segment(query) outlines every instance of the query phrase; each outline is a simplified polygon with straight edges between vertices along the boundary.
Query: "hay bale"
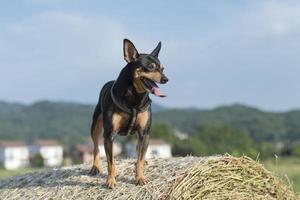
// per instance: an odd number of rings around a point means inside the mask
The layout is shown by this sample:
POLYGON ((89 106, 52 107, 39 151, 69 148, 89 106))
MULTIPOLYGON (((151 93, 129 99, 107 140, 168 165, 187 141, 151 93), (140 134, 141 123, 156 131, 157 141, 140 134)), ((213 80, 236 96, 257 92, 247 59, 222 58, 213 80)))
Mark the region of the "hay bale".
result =
POLYGON ((148 183, 144 186, 136 186, 134 178, 134 160, 116 160, 117 176, 117 187, 113 190, 106 188, 105 184, 106 174, 106 165, 102 165, 101 170, 101 175, 97 176, 88 176, 90 165, 81 165, 56 169, 46 172, 33 173, 8 179, 0 182, 0 199, 127 199, 206 199, 210 200, 223 199, 299 199, 293 191, 290 186, 286 186, 281 180, 268 171, 260 164, 247 157, 236 158, 229 155, 224 156, 206 157, 190 157, 166 159, 158 159, 148 160, 145 173, 148 179, 148 183))

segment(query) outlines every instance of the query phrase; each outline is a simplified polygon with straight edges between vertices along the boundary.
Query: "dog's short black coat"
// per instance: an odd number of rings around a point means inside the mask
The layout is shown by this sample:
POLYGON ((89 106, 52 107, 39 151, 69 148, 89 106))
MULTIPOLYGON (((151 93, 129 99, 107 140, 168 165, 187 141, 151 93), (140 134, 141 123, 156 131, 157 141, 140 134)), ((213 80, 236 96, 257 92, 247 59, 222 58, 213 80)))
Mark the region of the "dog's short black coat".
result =
POLYGON ((94 155, 93 166, 90 172, 93 175, 99 173, 99 135, 103 130, 104 143, 108 166, 108 173, 107 184, 109 188, 114 188, 116 183, 115 178, 115 168, 113 156, 113 144, 114 136, 118 134, 123 135, 138 132, 137 152, 136 177, 137 184, 143 185, 145 182, 145 178, 143 174, 143 169, 145 160, 145 156, 149 141, 149 132, 152 120, 151 107, 151 100, 148 93, 152 93, 158 96, 163 96, 154 82, 163 84, 167 82, 168 78, 163 73, 163 67, 158 59, 158 55, 161 48, 161 43, 149 54, 139 54, 132 42, 124 38, 123 48, 124 56, 127 64, 121 71, 118 77, 115 81, 110 81, 105 84, 102 89, 99 96, 99 100, 94 112, 91 130, 91 135, 94 145, 94 155))

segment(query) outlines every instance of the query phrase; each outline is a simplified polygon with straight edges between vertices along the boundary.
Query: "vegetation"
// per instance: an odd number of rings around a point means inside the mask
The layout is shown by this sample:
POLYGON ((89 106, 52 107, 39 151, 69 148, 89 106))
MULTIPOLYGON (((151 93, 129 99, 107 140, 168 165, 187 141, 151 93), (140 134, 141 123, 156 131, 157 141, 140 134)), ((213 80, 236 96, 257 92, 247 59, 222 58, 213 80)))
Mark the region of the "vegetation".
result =
POLYGON ((30 167, 32 168, 25 168, 14 170, 7 170, 3 168, 0 168, 0 180, 6 179, 7 178, 21 175, 29 173, 41 171, 41 169, 39 168, 34 168, 30 167))
POLYGON ((256 141, 273 141, 292 140, 300 138, 300 127, 299 123, 300 117, 300 111, 296 111, 281 113, 266 112, 253 108, 241 105, 233 105, 231 106, 225 106, 210 110, 184 109, 178 109, 164 110, 156 114, 154 118, 156 120, 168 124, 169 126, 177 128, 185 132, 192 133, 201 125, 207 124, 216 125, 226 125, 243 131, 251 136, 256 141))
MULTIPOLYGON (((234 155, 240 155, 245 154, 254 157, 259 153, 261 158, 271 157, 275 154, 280 155, 300 155, 300 134, 300 111, 293 111, 282 113, 265 112, 254 108, 240 105, 225 106, 210 110, 186 109, 167 109, 154 105, 154 125, 151 132, 151 138, 161 138, 172 144, 175 155, 182 155, 191 154, 201 156, 228 152, 234 155), (174 136, 173 131, 175 128, 189 135, 188 140, 180 140, 174 136)), ((93 106, 79 104, 42 101, 31 105, 13 104, 0 102, 0 139, 5 139, 22 140, 26 142, 31 142, 37 138, 49 138, 58 140, 68 147, 77 143, 83 143, 89 140, 89 133, 91 118, 93 111, 93 106)))
MULTIPOLYGON (((13 104, 4 102, 0 102, 0 139, 9 140, 21 140, 27 142, 31 142, 37 138, 50 139, 56 139, 58 140, 67 146, 71 146, 72 144, 85 142, 89 137, 90 133, 89 132, 94 106, 71 103, 54 102, 46 101, 41 101, 31 105, 13 104)), ((162 109, 161 107, 154 105, 154 111, 162 109)))
POLYGON ((274 158, 272 159, 270 158, 264 161, 263 162, 267 169, 271 170, 272 171, 276 174, 280 176, 283 180, 287 178, 288 176, 289 181, 293 186, 295 192, 300 193, 300 157, 280 157, 278 158, 274 158))
POLYGON ((206 156, 214 154, 218 154, 229 153, 236 156, 239 156, 244 154, 252 157, 256 157, 258 153, 255 147, 254 141, 243 131, 226 126, 200 125, 195 132, 191 137, 186 140, 180 141, 175 141, 174 153, 180 155, 192 154, 199 156, 206 156))
MULTIPOLYGON (((171 144, 174 156, 183 156, 187 155, 202 156, 229 153, 236 156, 246 155, 254 158, 258 157, 265 161, 268 168, 281 175, 286 173, 294 183, 296 191, 300 191, 300 170, 298 170, 300 153, 300 111, 294 111, 279 113, 266 112, 253 108, 240 105, 236 105, 221 107, 211 110, 183 109, 167 109, 154 105, 154 110, 153 125, 151 131, 151 138, 159 138, 164 140, 171 144), (186 139, 180 139, 174 135, 174 128, 188 135, 186 139), (276 165, 273 159, 275 154, 281 158, 276 165)), ((4 102, 0 102, 0 139, 22 140, 26 142, 31 142, 35 139, 40 138, 48 139, 46 138, 56 139, 63 143, 67 148, 73 144, 86 142, 89 138, 89 128, 93 110, 93 106, 70 103, 62 103, 43 101, 31 105, 13 104, 4 102)), ((24 172, 22 171, 4 172, 0 169, 0 178, 17 174, 24 172)), ((128 138, 120 137, 121 141, 125 142, 128 138)), ((41 164, 37 159, 37 167, 41 164)))
MULTIPOLYGON (((294 111, 278 113, 266 112, 253 108, 240 105, 225 106, 210 110, 186 109, 167 109, 154 105, 153 125, 151 131, 151 138, 158 138, 163 139, 172 145, 173 154, 178 156, 187 155, 204 156, 218 154, 229 153, 236 156, 245 155, 254 158, 258 156, 262 159, 273 158, 274 154, 281 156, 289 156, 300 157, 300 111, 294 111), (187 139, 181 140, 173 134, 175 128, 187 134, 187 139)), ((49 138, 58 140, 68 147, 77 143, 83 143, 89 140, 89 129, 94 106, 70 103, 61 103, 45 101, 41 101, 31 105, 13 104, 4 102, 0 102, 0 139, 22 140, 26 142, 31 142, 38 138, 49 138)), ((291 177, 297 185, 299 181, 299 173, 295 175, 291 174, 291 177)), ((120 138, 122 142, 128 139, 120 138)), ((268 162, 267 164, 272 167, 268 162)))
POLYGON ((41 154, 37 154, 32 158, 31 159, 31 166, 36 167, 43 167, 44 165, 44 160, 41 154))

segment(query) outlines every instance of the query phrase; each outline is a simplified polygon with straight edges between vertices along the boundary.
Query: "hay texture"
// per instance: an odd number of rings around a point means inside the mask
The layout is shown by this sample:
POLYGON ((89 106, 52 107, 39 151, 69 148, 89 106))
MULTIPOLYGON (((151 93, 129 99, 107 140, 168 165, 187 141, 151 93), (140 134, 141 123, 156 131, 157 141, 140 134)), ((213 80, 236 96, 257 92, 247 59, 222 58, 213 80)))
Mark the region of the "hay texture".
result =
POLYGON ((211 200, 226 199, 237 199, 241 200, 258 199, 300 199, 293 191, 290 186, 285 185, 281 180, 268 171, 260 164, 247 157, 236 158, 229 155, 206 157, 201 158, 197 157, 190 157, 166 159, 155 159, 149 160, 145 168, 145 174, 148 179, 147 185, 141 186, 136 186, 134 176, 135 176, 134 165, 135 161, 130 159, 116 160, 117 178, 117 187, 113 190, 106 188, 105 183, 107 173, 106 168, 106 164, 102 160, 101 174, 96 176, 89 176, 88 173, 91 166, 86 164, 56 169, 46 172, 33 173, 8 179, 0 182, 0 199, 124 199, 128 200, 133 199, 203 199, 211 200))

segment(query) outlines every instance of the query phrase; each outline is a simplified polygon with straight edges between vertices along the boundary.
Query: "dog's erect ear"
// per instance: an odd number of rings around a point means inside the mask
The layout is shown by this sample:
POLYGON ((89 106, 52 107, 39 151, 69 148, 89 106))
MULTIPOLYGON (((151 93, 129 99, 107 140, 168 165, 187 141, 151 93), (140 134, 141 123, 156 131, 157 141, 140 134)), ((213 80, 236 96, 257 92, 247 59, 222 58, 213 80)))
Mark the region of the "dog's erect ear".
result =
POLYGON ((131 41, 127 39, 124 39, 123 44, 123 48, 124 58, 127 63, 129 63, 136 60, 139 55, 138 51, 137 50, 131 41))
POLYGON ((161 42, 159 42, 156 48, 152 51, 151 55, 157 57, 158 57, 161 47, 161 42))

